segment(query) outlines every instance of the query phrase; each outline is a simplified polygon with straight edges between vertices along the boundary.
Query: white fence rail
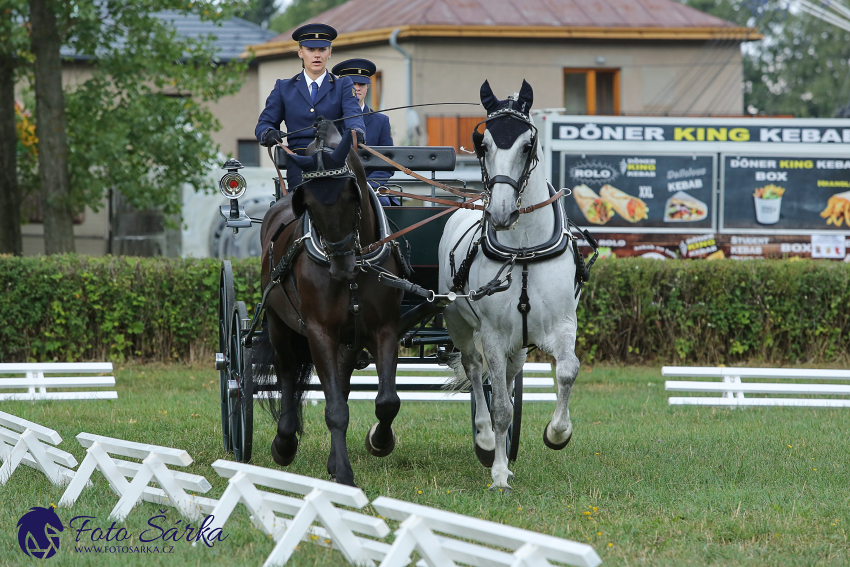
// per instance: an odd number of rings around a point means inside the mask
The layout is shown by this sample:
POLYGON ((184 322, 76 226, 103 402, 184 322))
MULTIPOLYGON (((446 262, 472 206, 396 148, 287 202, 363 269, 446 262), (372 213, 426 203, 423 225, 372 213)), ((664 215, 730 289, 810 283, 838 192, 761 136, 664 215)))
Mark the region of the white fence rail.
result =
POLYGON ((117 399, 116 391, 93 390, 68 392, 67 389, 108 387, 115 387, 115 380, 113 376, 78 376, 81 374, 100 374, 113 371, 112 363, 0 363, 0 375, 24 374, 24 377, 14 377, 0 378, 0 389, 27 390, 23 392, 0 393, 0 400, 70 400, 117 399), (56 374, 73 374, 77 376, 52 376, 56 374))
POLYGON ((391 548, 379 567, 403 567, 409 565, 409 555, 415 550, 421 555, 425 564, 430 567, 453 567, 456 562, 481 567, 551 567, 550 560, 582 567, 595 567, 602 562, 591 546, 551 536, 386 497, 380 497, 372 503, 373 508, 384 516, 402 522, 391 548), (469 540, 505 549, 511 549, 510 553, 475 543, 469 540), (434 531, 453 536, 437 535, 434 531))
MULTIPOLYGON (((455 376, 449 368, 432 364, 412 363, 398 365, 396 380, 399 398, 403 401, 448 401, 469 403, 471 395, 467 392, 449 391, 441 388, 455 376), (413 372, 429 372, 430 376, 412 376, 404 374, 413 372)), ((371 364, 364 370, 371 373, 367 375, 360 374, 351 377, 352 390, 348 400, 361 400, 374 401, 377 393, 378 381, 375 365, 371 364)), ((554 402, 558 398, 554 392, 527 392, 528 389, 550 389, 554 387, 553 377, 535 377, 523 376, 523 402, 554 402)), ((550 363, 526 363, 523 368, 523 373, 550 373, 552 368, 550 363)), ((324 394, 317 386, 321 383, 315 374, 311 379, 311 385, 317 388, 306 393, 305 400, 324 401, 324 394)))
POLYGON ((335 507, 339 505, 360 509, 370 502, 360 489, 277 470, 240 463, 218 460, 211 465, 222 477, 229 478, 228 487, 212 511, 213 521, 209 525, 211 531, 224 525, 237 505, 241 503, 247 507, 254 525, 276 540, 276 544, 263 567, 285 565, 297 545, 304 540, 332 546, 340 551, 349 563, 357 565, 374 565, 373 559, 380 559, 390 547, 387 543, 356 536, 353 532, 384 539, 391 531, 382 519, 335 507), (300 499, 258 489, 256 485, 272 488, 304 496, 300 499), (278 516, 275 512, 293 517, 289 518, 278 516))
POLYGON ((0 487, 6 483, 19 465, 22 464, 43 472, 54 485, 61 486, 69 483, 75 474, 72 469, 78 464, 73 455, 54 447, 63 441, 56 431, 4 412, 0 412, 0 458, 3 462, 0 472, 0 487))
POLYGON ((793 369, 715 367, 676 367, 664 366, 661 376, 687 378, 720 378, 721 382, 671 380, 665 381, 665 390, 672 391, 703 393, 719 393, 719 396, 670 397, 668 403, 674 405, 749 406, 841 407, 850 407, 850 399, 799 397, 800 396, 850 396, 850 384, 820 384, 764 382, 763 380, 837 380, 850 381, 850 371, 843 370, 793 369), (766 394, 798 397, 746 397, 752 394, 766 394), (743 382, 754 379, 762 380, 755 382, 743 382))
POLYGON ((164 504, 177 508, 181 514, 193 520, 201 519, 202 511, 214 508, 215 500, 189 495, 184 490, 205 493, 212 487, 203 476, 170 470, 166 465, 187 466, 193 462, 187 451, 111 438, 81 432, 76 438, 83 447, 87 447, 87 454, 59 502, 59 506, 70 507, 77 499, 95 470, 100 470, 120 499, 108 518, 122 522, 138 502, 142 500, 164 504), (142 459, 141 463, 116 458, 111 455, 142 459), (158 484, 159 488, 148 485, 152 481, 158 484))

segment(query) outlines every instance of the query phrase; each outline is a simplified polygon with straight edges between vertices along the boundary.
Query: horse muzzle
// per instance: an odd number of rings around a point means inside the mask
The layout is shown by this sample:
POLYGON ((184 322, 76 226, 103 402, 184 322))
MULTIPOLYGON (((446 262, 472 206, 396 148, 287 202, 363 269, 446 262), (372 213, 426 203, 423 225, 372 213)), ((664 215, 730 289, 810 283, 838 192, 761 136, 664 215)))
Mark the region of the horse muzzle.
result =
POLYGON ((492 203, 485 211, 485 216, 488 223, 497 231, 502 231, 510 229, 519 218, 520 213, 515 203, 509 201, 507 202, 501 202, 497 204, 492 203))
POLYGON ((357 267, 354 254, 350 254, 348 255, 343 255, 333 256, 329 258, 330 266, 329 273, 332 279, 339 281, 344 281, 353 278, 357 271, 357 267))

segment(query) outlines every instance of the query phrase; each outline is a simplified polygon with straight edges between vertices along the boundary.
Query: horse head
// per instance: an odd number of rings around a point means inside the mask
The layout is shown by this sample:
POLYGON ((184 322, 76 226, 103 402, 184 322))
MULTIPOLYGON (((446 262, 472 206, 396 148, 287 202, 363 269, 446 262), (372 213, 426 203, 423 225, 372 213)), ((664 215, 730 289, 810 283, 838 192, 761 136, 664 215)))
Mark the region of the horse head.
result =
POLYGON ((537 131, 529 115, 533 99, 532 87, 524 79, 518 96, 498 101, 487 80, 481 85, 480 99, 488 114, 483 134, 476 129, 472 135, 476 154, 481 164, 486 191, 489 195, 489 201, 484 214, 496 230, 507 230, 519 219, 519 203, 530 173, 538 161, 537 131))
POLYGON ((309 210, 311 222, 320 235, 321 245, 330 262, 330 276, 338 281, 352 278, 356 272, 355 247, 358 237, 361 201, 361 192, 359 186, 365 185, 365 174, 361 164, 355 153, 351 152, 352 137, 349 131, 340 136, 332 121, 319 117, 316 138, 307 148, 307 156, 292 155, 288 156, 302 169, 303 182, 294 190, 292 201, 293 212, 298 216, 309 210))

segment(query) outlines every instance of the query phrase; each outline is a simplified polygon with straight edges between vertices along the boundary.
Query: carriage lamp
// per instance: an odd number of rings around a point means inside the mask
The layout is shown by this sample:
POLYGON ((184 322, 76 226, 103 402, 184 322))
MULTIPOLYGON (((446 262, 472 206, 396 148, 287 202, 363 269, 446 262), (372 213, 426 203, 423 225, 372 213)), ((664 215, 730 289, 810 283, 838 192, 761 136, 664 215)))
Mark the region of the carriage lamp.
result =
POLYGON ((237 159, 230 159, 225 163, 223 167, 227 172, 220 180, 219 185, 219 189, 222 195, 232 200, 237 199, 244 195, 247 188, 247 184, 244 178, 238 171, 244 167, 237 159))
POLYGON ((227 227, 233 228, 234 233, 238 233, 238 228, 247 228, 251 226, 251 220, 245 212, 244 207, 238 204, 238 198, 244 195, 247 189, 247 184, 245 178, 237 171, 244 167, 237 159, 229 159, 222 168, 228 171, 223 175, 219 182, 219 189, 221 194, 230 200, 230 206, 220 206, 220 215, 225 219, 227 227))

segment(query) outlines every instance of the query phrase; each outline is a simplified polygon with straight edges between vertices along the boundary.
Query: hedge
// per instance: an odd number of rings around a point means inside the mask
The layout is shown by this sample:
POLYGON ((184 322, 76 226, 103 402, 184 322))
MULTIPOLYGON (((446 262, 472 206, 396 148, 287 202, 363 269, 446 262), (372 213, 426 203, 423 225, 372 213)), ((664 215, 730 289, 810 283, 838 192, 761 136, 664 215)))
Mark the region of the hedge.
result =
MULTIPOLYGON (((836 262, 779 260, 754 262, 620 259, 598 261, 581 299, 577 351, 582 362, 610 361, 627 363, 728 364, 757 361, 767 364, 846 362, 850 351, 850 265, 836 262)), ((218 346, 218 298, 220 261, 208 259, 61 256, 0 259, 0 358, 1 362, 96 360, 210 361, 218 346)), ((258 260, 234 260, 236 296, 250 307, 260 300, 258 260)))

